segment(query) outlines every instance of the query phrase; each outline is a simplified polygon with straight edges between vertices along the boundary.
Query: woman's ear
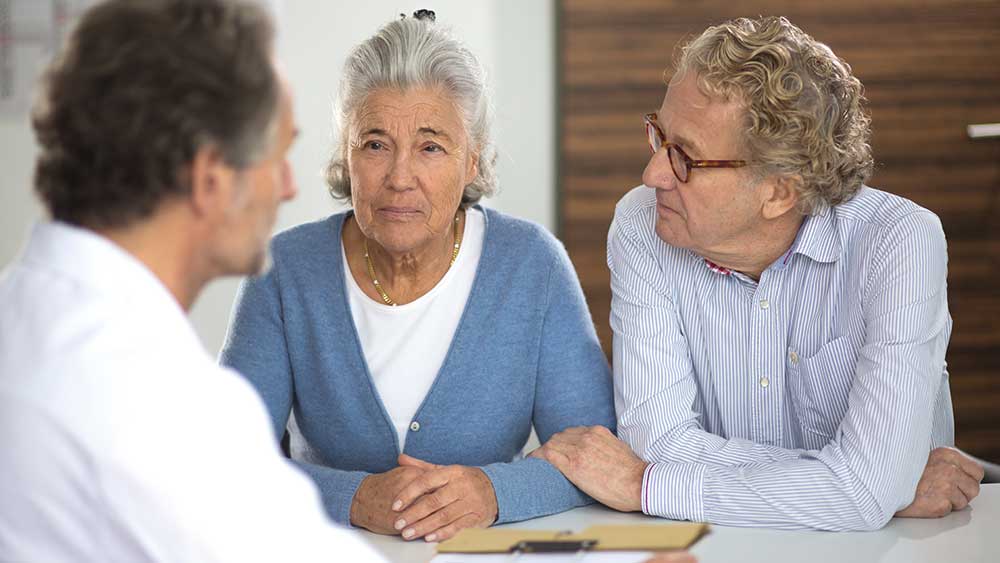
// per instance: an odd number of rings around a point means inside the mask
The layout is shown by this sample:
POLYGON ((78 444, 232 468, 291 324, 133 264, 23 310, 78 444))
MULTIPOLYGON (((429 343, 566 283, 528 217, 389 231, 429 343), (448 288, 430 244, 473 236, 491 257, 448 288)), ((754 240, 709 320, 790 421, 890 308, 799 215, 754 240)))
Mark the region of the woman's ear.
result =
POLYGON ((466 180, 466 185, 471 184, 475 179, 478 175, 478 171, 480 154, 479 151, 471 154, 469 161, 467 172, 466 180))

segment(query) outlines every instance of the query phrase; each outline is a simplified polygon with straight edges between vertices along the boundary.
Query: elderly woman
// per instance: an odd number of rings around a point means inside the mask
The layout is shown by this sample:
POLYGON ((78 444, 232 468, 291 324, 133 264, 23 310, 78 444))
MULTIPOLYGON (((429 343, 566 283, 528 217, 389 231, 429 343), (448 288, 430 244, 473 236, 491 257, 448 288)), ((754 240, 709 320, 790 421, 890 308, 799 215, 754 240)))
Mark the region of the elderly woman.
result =
POLYGON ((344 66, 339 107, 340 138, 327 174, 332 195, 351 202, 352 210, 278 234, 272 242, 273 270, 243 284, 221 361, 244 374, 260 392, 272 416, 276 437, 289 431, 291 458, 315 480, 333 520, 408 539, 444 540, 463 528, 515 521, 557 512, 591 502, 546 461, 519 458, 533 425, 541 441, 568 427, 583 425, 615 427, 610 376, 571 263, 559 242, 540 226, 476 205, 480 198, 495 192, 494 151, 490 137, 491 111, 482 66, 466 48, 428 19, 407 18, 389 23, 353 51, 344 66))

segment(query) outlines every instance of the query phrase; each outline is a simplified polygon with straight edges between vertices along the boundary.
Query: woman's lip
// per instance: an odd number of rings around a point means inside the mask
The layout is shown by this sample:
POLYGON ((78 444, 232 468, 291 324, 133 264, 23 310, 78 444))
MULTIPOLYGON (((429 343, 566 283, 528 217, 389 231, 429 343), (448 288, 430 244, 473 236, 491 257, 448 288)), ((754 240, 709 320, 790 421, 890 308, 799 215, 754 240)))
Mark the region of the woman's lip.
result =
POLYGON ((419 210, 415 208, 405 207, 383 207, 378 209, 379 214, 390 219, 410 219, 420 214, 419 210))
POLYGON ((389 212, 404 213, 413 213, 418 212, 418 209, 409 207, 388 206, 380 208, 380 210, 389 212))

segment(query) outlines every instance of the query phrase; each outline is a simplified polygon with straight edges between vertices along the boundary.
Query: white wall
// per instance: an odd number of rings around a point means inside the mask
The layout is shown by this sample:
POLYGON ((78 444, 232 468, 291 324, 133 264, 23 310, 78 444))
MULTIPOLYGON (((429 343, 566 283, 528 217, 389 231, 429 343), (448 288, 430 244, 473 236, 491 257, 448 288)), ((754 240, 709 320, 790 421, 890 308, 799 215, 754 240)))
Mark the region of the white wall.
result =
MULTIPOLYGON (((375 32, 378 27, 399 14, 422 8, 436 10, 439 24, 448 26, 478 55, 489 73, 496 107, 501 193, 485 204, 555 228, 555 192, 554 101, 555 69, 554 10, 551 0, 436 0, 397 2, 332 2, 325 0, 272 0, 279 17, 278 53, 295 91, 297 121, 302 132, 290 156, 300 190, 298 197, 281 208, 277 230, 319 218, 338 209, 327 194, 321 174, 333 142, 332 103, 343 61, 350 48, 375 32)), ((26 115, 13 119, 0 117, 0 264, 6 264, 16 255, 32 222, 44 216, 31 191, 32 164, 37 153, 26 115)), ((214 353, 221 347, 238 279, 217 280, 204 291, 190 316, 208 349, 214 353)))

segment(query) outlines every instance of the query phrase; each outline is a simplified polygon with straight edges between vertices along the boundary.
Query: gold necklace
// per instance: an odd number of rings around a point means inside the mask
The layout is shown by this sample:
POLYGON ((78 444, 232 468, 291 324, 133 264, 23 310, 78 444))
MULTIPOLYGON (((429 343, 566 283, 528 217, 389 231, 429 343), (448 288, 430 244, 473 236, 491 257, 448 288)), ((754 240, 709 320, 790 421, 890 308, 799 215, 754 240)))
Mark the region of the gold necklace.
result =
MULTIPOLYGON (((364 256, 366 261, 367 271, 372 282, 384 303, 391 306, 397 306, 396 302, 390 298, 383 288, 375 275, 374 266, 369 254, 368 243, 368 238, 364 237, 363 244, 364 256)), ((455 262, 458 255, 462 240, 462 234, 459 229, 460 219, 460 214, 456 213, 454 224, 454 241, 453 250, 449 266, 449 269, 455 262)))

